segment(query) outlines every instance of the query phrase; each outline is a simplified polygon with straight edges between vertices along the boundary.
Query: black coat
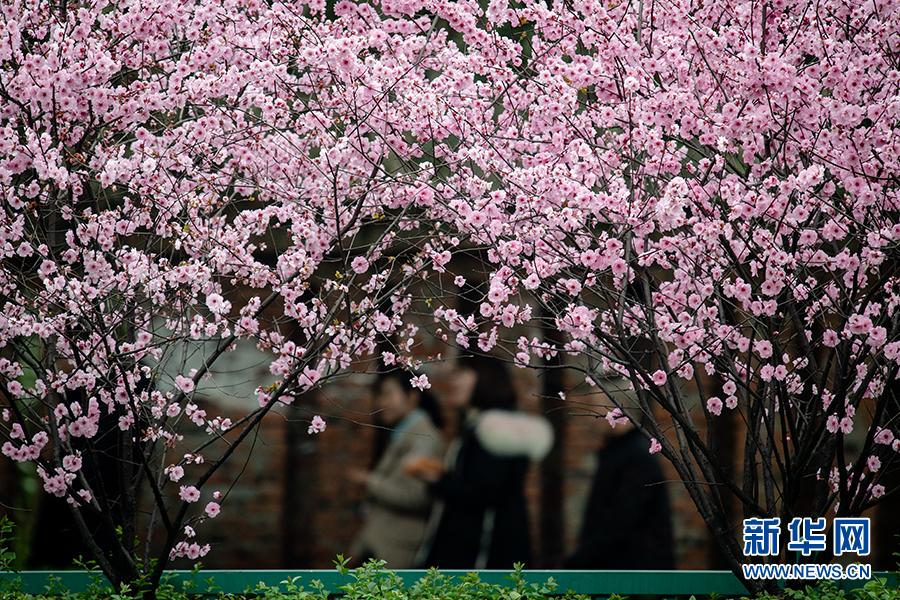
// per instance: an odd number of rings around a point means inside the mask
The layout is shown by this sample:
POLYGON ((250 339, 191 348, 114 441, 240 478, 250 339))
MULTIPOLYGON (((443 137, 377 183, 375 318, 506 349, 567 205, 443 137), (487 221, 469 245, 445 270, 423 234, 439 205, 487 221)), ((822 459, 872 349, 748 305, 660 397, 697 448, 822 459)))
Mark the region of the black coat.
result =
POLYGON ((671 512, 662 469, 656 456, 649 454, 649 442, 636 428, 618 437, 614 438, 598 452, 599 463, 586 509, 578 549, 565 563, 565 567, 571 569, 636 570, 665 570, 674 568, 671 512))
MULTIPOLYGON (((472 569, 479 568, 512 570, 514 563, 530 564, 532 556, 528 514, 524 492, 524 480, 530 464, 529 454, 535 446, 542 444, 548 449, 552 441, 552 432, 548 433, 546 422, 520 414, 508 416, 518 420, 518 431, 528 432, 532 424, 536 426, 535 432, 522 435, 522 449, 501 445, 503 452, 488 450, 484 445, 491 446, 491 432, 477 426, 466 429, 458 441, 458 450, 447 474, 431 488, 438 500, 435 529, 427 547, 427 558, 422 566, 446 569, 472 569), (527 445, 540 437, 542 441, 527 445), (536 423, 529 423, 524 419, 530 419, 536 423)), ((508 411, 491 411, 493 425, 502 425, 508 411)), ((541 458, 539 453, 531 453, 531 458, 541 458)))

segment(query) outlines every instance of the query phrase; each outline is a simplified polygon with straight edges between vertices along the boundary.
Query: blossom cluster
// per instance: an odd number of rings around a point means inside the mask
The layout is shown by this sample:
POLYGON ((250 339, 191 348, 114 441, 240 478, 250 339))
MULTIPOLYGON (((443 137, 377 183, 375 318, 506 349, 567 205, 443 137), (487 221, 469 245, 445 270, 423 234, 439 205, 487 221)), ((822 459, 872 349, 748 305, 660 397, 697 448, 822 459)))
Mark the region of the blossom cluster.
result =
MULTIPOLYGON (((763 464, 785 480, 797 480, 819 467, 835 468, 841 483, 822 504, 856 515, 884 495, 881 464, 898 461, 898 448, 880 441, 897 433, 900 332, 895 318, 900 302, 896 264, 900 254, 900 128, 900 66, 894 51, 899 33, 900 2, 814 3, 798 0, 774 3, 661 1, 640 4, 588 0, 555 4, 491 2, 483 17, 492 24, 493 40, 466 29, 472 46, 494 50, 483 54, 453 114, 477 97, 493 109, 485 121, 467 112, 476 136, 444 152, 457 168, 435 188, 447 210, 433 251, 476 246, 484 283, 475 315, 459 314, 452 300, 434 314, 466 349, 509 353, 520 367, 562 354, 592 383, 615 395, 604 379, 622 377, 646 413, 658 405, 683 437, 657 423, 647 424, 654 448, 677 462, 684 480, 694 480, 693 465, 678 460, 679 451, 693 451, 711 483, 723 476, 709 463, 711 452, 696 436, 695 412, 712 428, 723 414, 736 413, 758 445, 748 445, 745 465, 763 464), (539 325, 562 332, 566 340, 557 343, 522 335, 523 325, 539 325), (856 451, 845 440, 855 435, 856 451)), ((784 497, 755 503, 762 493, 729 483, 753 511, 780 511, 784 497)), ((471 14, 468 24, 482 18, 478 8, 456 9, 471 14)))

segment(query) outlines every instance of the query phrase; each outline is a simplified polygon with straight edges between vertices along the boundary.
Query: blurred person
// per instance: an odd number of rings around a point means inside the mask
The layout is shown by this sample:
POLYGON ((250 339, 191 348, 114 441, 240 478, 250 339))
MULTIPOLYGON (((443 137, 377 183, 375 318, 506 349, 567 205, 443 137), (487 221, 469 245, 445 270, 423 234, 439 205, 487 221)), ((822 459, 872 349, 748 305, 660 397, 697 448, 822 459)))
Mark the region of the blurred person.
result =
POLYGON ((443 465, 420 464, 417 474, 430 483, 436 501, 425 542, 420 553, 417 566, 447 569, 511 569, 515 563, 530 564, 532 559, 529 521, 524 492, 524 482, 531 460, 540 461, 549 451, 553 442, 552 428, 547 420, 515 411, 515 391, 504 363, 494 358, 473 356, 460 359, 452 376, 450 402, 461 411, 459 434, 450 446, 443 465))
MULTIPOLYGON (((673 541, 670 505, 662 467, 657 456, 649 452, 651 441, 632 423, 621 416, 617 419, 596 417, 600 434, 600 445, 597 451, 597 467, 585 510, 577 550, 563 563, 565 569, 608 570, 674 570, 673 541)), ((638 410, 629 406, 626 401, 626 410, 638 410)))
POLYGON ((412 387, 409 372, 393 371, 379 376, 373 387, 378 409, 377 417, 388 435, 385 443, 379 451, 376 463, 371 471, 353 469, 348 472, 348 478, 366 487, 369 512, 364 525, 351 547, 355 565, 371 558, 384 560, 390 569, 406 569, 411 567, 422 540, 432 501, 427 484, 407 471, 411 458, 429 457, 439 461, 444 451, 444 439, 439 429, 443 424, 439 407, 433 396, 412 387))

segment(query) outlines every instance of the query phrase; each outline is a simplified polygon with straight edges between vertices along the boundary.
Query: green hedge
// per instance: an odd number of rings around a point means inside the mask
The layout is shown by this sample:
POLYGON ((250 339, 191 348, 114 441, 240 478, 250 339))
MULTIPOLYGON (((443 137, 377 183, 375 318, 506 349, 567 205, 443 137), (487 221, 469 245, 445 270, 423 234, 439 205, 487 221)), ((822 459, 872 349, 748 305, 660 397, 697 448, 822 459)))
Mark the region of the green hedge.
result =
MULTIPOLYGON (((237 600, 252 598, 259 600, 328 600, 341 595, 343 600, 585 600, 597 596, 618 600, 629 596, 599 591, 606 588, 595 584, 607 576, 608 572, 560 572, 563 581, 590 581, 593 577, 594 585, 575 586, 577 591, 567 590, 549 575, 543 583, 530 583, 525 578, 536 576, 535 572, 524 573, 519 566, 508 577, 496 572, 471 573, 427 571, 405 580, 399 574, 385 569, 384 562, 372 561, 357 569, 347 569, 339 556, 336 572, 323 572, 331 576, 312 580, 308 574, 291 575, 288 571, 277 572, 282 578, 277 584, 268 577, 253 579, 254 571, 244 571, 240 580, 229 578, 227 572, 211 573, 200 571, 171 573, 156 592, 158 600, 196 600, 200 599, 237 600), (243 589, 236 589, 238 581, 242 582, 243 589)), ((131 597, 131 589, 112 590, 105 578, 95 570, 67 573, 0 573, 0 596, 5 600, 123 600, 131 597), (42 576, 43 590, 34 590, 37 576, 42 576)), ((737 594, 733 584, 716 587, 716 581, 727 581, 729 573, 649 572, 618 573, 632 597, 687 598, 705 597, 714 600, 726 597, 746 599, 746 591, 737 594), (655 579, 659 580, 650 587, 639 585, 655 579), (683 593, 685 589, 695 590, 691 595, 683 593), (667 578, 670 584, 667 589, 662 578, 667 578), (687 588, 683 582, 693 582, 687 588)), ((821 581, 817 586, 785 590, 778 596, 760 596, 758 600, 900 600, 896 577, 879 577, 866 583, 854 582, 858 589, 842 589, 832 581, 821 581)))
MULTIPOLYGON (((345 560, 339 556, 334 571, 199 571, 170 571, 156 591, 157 600, 245 600, 328 600, 338 595, 343 600, 586 600, 599 597, 617 600, 631 596, 662 599, 708 597, 714 600, 725 598, 746 598, 746 590, 733 574, 725 572, 634 571, 630 572, 588 571, 528 571, 527 576, 533 579, 544 579, 544 583, 528 583, 520 564, 510 576, 498 571, 467 572, 430 570, 393 572, 386 569, 384 561, 371 561, 357 569, 347 569, 345 560)), ((136 590, 124 587, 115 591, 104 576, 90 565, 77 564, 80 570, 61 572, 18 572, 14 570, 15 553, 6 546, 13 526, 4 517, 0 522, 0 600, 121 600, 134 597, 136 590)), ((877 574, 870 582, 822 581, 817 586, 783 590, 778 596, 762 595, 757 600, 900 600, 900 576, 877 574)))

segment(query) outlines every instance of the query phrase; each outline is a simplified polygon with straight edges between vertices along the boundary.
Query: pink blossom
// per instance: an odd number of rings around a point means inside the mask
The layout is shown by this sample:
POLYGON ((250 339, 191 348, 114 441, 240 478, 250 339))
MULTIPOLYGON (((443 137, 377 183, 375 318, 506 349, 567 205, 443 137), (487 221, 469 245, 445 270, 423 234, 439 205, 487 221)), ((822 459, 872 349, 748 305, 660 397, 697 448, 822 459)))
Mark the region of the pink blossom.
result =
POLYGON ((826 429, 831 433, 835 433, 839 430, 840 421, 836 415, 832 415, 827 418, 826 424, 826 429))
POLYGON ((872 326, 872 322, 870 318, 864 315, 852 315, 847 321, 846 330, 852 335, 865 334, 871 330, 872 326))
POLYGON ((876 434, 874 438, 875 443, 887 445, 891 444, 894 440, 894 436, 893 432, 889 429, 880 429, 876 434))
POLYGON ((424 390, 429 389, 431 385, 426 374, 422 374, 412 378, 410 382, 412 386, 420 390, 424 390))
POLYGON ((118 424, 119 430, 125 431, 129 429, 135 422, 134 415, 130 413, 126 415, 120 416, 118 424))
POLYGON ((71 472, 75 472, 81 469, 82 460, 79 452, 74 455, 68 455, 64 457, 62 462, 64 469, 71 472))
POLYGON ((433 265, 436 272, 442 273, 446 271, 445 266, 450 260, 452 256, 450 252, 445 250, 445 251, 434 254, 433 259, 433 265))
POLYGON ((879 498, 885 495, 885 490, 884 486, 880 484, 875 484, 871 490, 871 494, 873 498, 879 498))
POLYGON ((321 374, 319 370, 311 367, 305 367, 302 374, 299 378, 299 382, 304 388, 308 389, 314 386, 321 378, 321 374))
POLYGON ((662 450, 662 446, 655 438, 651 438, 650 442, 651 442, 649 450, 649 454, 654 454, 659 452, 662 450))
POLYGON ((82 437, 89 438, 93 436, 92 431, 96 431, 96 425, 86 416, 81 416, 69 425, 68 432, 72 437, 82 437))
POLYGON ((384 314, 378 313, 374 319, 374 325, 376 330, 380 332, 386 332, 391 328, 392 324, 391 319, 384 314))
POLYGON ((881 461, 878 457, 874 455, 870 455, 867 460, 867 464, 868 468, 872 473, 876 472, 880 469, 881 465, 881 461))
POLYGON ((325 430, 326 424, 324 420, 319 415, 315 415, 312 420, 310 425, 308 429, 308 434, 319 433, 325 430))
POLYGON ((612 273, 616 276, 621 276, 625 274, 628 270, 628 266, 626 262, 620 258, 614 261, 611 266, 612 273))
POLYGON ((582 287, 580 282, 574 279, 568 279, 561 282, 564 286, 567 292, 572 295, 576 295, 581 292, 582 287))
POLYGON ((537 289, 540 285, 541 281, 539 276, 536 273, 532 273, 527 276, 523 282, 524 287, 529 290, 533 290, 537 289))
POLYGON ((624 415, 618 407, 606 413, 605 418, 613 429, 619 424, 627 424, 628 420, 627 416, 624 415))
POLYGON ((184 475, 184 471, 183 467, 176 465, 173 465, 166 467, 165 472, 168 476, 171 481, 176 482, 180 480, 184 475))
POLYGON ((351 263, 351 267, 355 273, 360 274, 364 273, 368 270, 369 266, 368 262, 365 258, 361 256, 356 256, 351 263))
POLYGON ((852 419, 849 417, 843 417, 840 422, 840 428, 842 433, 847 434, 852 433, 853 426, 852 419))
POLYGON ((211 518, 215 518, 219 514, 220 510, 220 505, 215 502, 209 502, 205 508, 205 513, 211 518))
POLYGON ((198 501, 200 497, 200 493, 198 489, 194 486, 180 486, 179 497, 185 502, 192 503, 198 501))
POLYGON ((709 412, 715 415, 720 415, 722 410, 723 404, 721 400, 717 397, 712 397, 707 400, 707 408, 709 412))
POLYGON ((216 293, 207 294, 206 305, 213 314, 218 315, 228 311, 230 308, 230 302, 224 300, 220 294, 216 293))
POLYGON ((508 298, 509 292, 505 286, 499 285, 492 285, 488 293, 488 300, 493 303, 504 302, 508 298))
POLYGON ((179 557, 186 555, 188 546, 187 542, 181 541, 176 544, 172 549, 169 556, 170 560, 173 560, 179 557))
POLYGON ((177 375, 175 381, 176 387, 181 390, 185 393, 191 392, 194 388, 194 383, 192 379, 181 375, 177 375))
POLYGON ((473 211, 468 218, 468 224, 474 229, 478 229, 484 226, 487 222, 487 218, 482 212, 473 211))
POLYGON ((652 374, 651 378, 654 384, 658 386, 661 386, 665 384, 667 380, 667 377, 665 372, 661 370, 658 370, 652 374))
POLYGON ((186 553, 187 557, 193 560, 199 558, 203 553, 202 548, 197 543, 193 543, 188 546, 186 553))
POLYGON ((517 309, 514 305, 509 305, 503 309, 501 316, 501 321, 505 327, 510 328, 514 326, 516 318, 517 313, 517 309))
POLYGON ((766 340, 759 340, 754 343, 754 351, 758 354, 760 358, 765 359, 770 358, 773 353, 773 347, 770 341, 766 340))
POLYGON ((892 342, 885 345, 883 349, 884 354, 887 359, 896 361, 896 360, 900 359, 900 342, 892 342))
POLYGON ((878 326, 872 328, 866 341, 868 345, 874 348, 879 348, 885 345, 887 338, 887 332, 886 328, 878 326))
POLYGON ((834 347, 838 345, 839 339, 838 334, 832 330, 826 330, 823 335, 823 345, 830 347, 834 347))
POLYGON ((694 369, 692 363, 686 363, 681 365, 676 372, 679 377, 686 379, 692 379, 694 374, 694 369))
POLYGON ((20 450, 12 443, 6 440, 2 447, 2 452, 5 456, 9 457, 18 462, 21 462, 19 458, 19 454, 20 450))

